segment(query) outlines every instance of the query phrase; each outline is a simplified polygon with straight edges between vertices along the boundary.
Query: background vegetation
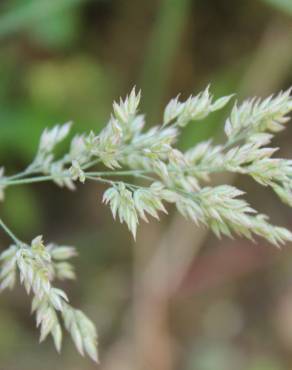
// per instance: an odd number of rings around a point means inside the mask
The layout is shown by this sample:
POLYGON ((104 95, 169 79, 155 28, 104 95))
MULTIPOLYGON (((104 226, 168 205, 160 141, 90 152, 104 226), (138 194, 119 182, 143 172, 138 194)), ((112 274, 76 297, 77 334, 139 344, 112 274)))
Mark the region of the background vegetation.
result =
MULTIPOLYGON (((281 252, 264 243, 255 245, 243 240, 219 240, 183 220, 174 212, 160 222, 143 225, 134 244, 125 227, 113 222, 108 208, 101 205, 101 185, 80 185, 77 193, 71 193, 48 183, 8 189, 6 202, 1 205, 1 214, 22 239, 29 240, 38 233, 42 233, 47 241, 76 245, 80 254, 75 263, 79 278, 76 284, 66 286, 75 305, 81 307, 97 324, 100 340, 101 370, 175 370, 289 370, 292 365, 292 252, 289 244, 281 252)), ((45 127, 73 119, 75 131, 98 130, 106 123, 113 99, 129 92, 133 84, 142 89, 144 110, 150 124, 160 120, 163 105, 180 91, 184 97, 203 88, 211 81, 216 96, 238 92, 239 99, 253 94, 264 96, 292 85, 292 0, 149 0, 145 1, 129 0, 9 0, 0 2, 0 159, 10 173, 17 172, 31 161, 41 132, 45 127)), ((50 340, 39 346, 33 317, 29 318, 29 300, 21 288, 1 295, 0 314, 0 370, 94 369, 95 365, 77 355, 69 339, 65 340, 61 357, 56 353, 50 340)), ((225 176, 224 182, 236 183, 250 194, 249 200, 260 211, 273 215, 272 222, 292 227, 291 210, 281 205, 274 195, 245 179, 225 176)), ((187 126, 181 144, 184 149, 194 142, 214 136, 220 141, 222 126, 226 112, 219 112, 206 121, 187 126)), ((291 157, 292 127, 277 138, 283 157, 291 157)), ((0 249, 4 249, 10 241, 1 233, 0 249)))

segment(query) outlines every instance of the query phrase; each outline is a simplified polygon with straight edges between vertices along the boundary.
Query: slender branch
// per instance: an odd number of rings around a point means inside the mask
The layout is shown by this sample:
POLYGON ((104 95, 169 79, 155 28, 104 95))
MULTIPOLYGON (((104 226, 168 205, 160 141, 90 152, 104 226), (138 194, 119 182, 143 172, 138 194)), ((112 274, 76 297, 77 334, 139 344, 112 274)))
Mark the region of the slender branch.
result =
POLYGON ((33 168, 27 167, 26 169, 14 175, 8 177, 5 179, 12 180, 23 178, 28 176, 34 174, 38 173, 38 169, 37 168, 33 168))
MULTIPOLYGON (((95 181, 112 185, 116 185, 120 182, 118 181, 116 181, 104 179, 100 177, 95 177, 86 175, 86 178, 90 180, 95 181)), ((124 184, 128 187, 132 189, 137 189, 142 188, 144 187, 140 186, 134 184, 128 183, 123 181, 123 185, 124 184)))
POLYGON ((117 183, 117 181, 115 181, 104 179, 100 177, 96 177, 88 175, 85 175, 86 179, 89 179, 90 180, 99 182, 108 184, 113 185, 117 183))
MULTIPOLYGON (((58 176, 54 175, 48 175, 38 176, 26 178, 17 178, 16 175, 8 178, 4 178, 0 181, 0 185, 7 187, 14 185, 19 185, 35 183, 42 182, 51 181, 57 178, 59 179, 70 178, 71 176, 68 172, 58 176)), ((156 180, 152 177, 144 175, 152 172, 149 170, 126 170, 124 171, 111 171, 89 172, 85 172, 85 176, 88 178, 93 179, 93 176, 100 180, 100 176, 132 176, 147 179, 152 181, 156 180)))
MULTIPOLYGON (((5 178, 3 181, 0 181, 0 185, 4 185, 6 187, 13 185, 19 185, 35 183, 49 181, 50 181, 57 177, 55 176, 50 175, 46 176, 39 176, 28 178, 16 179, 8 180, 8 182, 5 178)), ((69 175, 67 176, 64 175, 59 177, 62 178, 69 177, 69 175)))
POLYGON ((85 172, 85 175, 92 176, 131 176, 146 179, 151 181, 155 181, 155 178, 151 176, 147 176, 147 174, 151 174, 154 172, 150 170, 122 170, 120 171, 116 171, 96 172, 85 172))
POLYGON ((21 246, 23 246, 25 243, 21 241, 21 240, 17 238, 15 234, 11 231, 9 227, 5 224, 1 218, 0 219, 0 225, 2 228, 10 238, 14 241, 16 245, 21 246))

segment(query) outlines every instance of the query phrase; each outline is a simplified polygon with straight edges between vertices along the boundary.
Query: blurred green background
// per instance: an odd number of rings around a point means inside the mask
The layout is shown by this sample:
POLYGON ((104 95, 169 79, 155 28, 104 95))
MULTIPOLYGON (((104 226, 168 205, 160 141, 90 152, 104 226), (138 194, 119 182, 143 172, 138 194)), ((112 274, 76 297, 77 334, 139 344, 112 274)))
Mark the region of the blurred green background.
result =
MULTIPOLYGON (((1 216, 22 239, 30 240, 38 234, 43 234, 46 241, 77 245, 80 256, 75 260, 78 280, 65 286, 75 306, 81 307, 97 325, 100 341, 101 370, 292 370, 292 253, 290 244, 280 252, 263 243, 252 245, 244 240, 217 239, 183 220, 174 212, 160 221, 141 226, 135 245, 126 229, 112 220, 109 210, 101 204, 103 186, 86 184, 73 193, 57 188, 52 183, 10 188, 1 207, 1 216)), ((143 90, 142 109, 146 111, 149 125, 159 122, 164 104, 179 93, 184 97, 197 92, 211 82, 211 89, 216 96, 237 92, 239 99, 252 95, 264 96, 292 85, 292 0, 29 0, 1 0, 0 5, 0 162, 10 174, 20 171, 32 160, 40 134, 45 127, 73 119, 75 132, 98 131, 109 117, 113 100, 128 93, 134 85, 143 90)), ((97 367, 76 353, 69 336, 65 338, 62 354, 57 354, 50 339, 40 346, 34 320, 30 315, 30 300, 20 286, 12 292, 4 292, 0 298, 0 370, 85 370, 97 367)), ((225 176, 215 180, 232 183, 248 192, 248 200, 258 209, 271 215, 272 221, 292 228, 291 211, 281 204, 271 192, 242 177, 225 176)), ((205 121, 189 126, 184 132, 180 145, 185 149, 197 141, 212 137, 222 140, 222 126, 228 111, 224 110, 205 121)), ((283 157, 291 157, 292 128, 276 138, 283 157)), ((0 249, 7 247, 9 240, 1 232, 0 249)))

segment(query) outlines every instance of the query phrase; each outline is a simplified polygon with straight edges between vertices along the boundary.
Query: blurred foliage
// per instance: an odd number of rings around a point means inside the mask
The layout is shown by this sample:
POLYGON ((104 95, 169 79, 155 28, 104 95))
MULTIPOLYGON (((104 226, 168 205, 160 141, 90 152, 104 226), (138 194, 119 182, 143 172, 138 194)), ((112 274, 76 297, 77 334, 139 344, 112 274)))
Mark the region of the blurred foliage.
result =
POLYGON ((20 0, 13 0, 6 4, 2 4, 2 12, 0 19, 0 37, 10 36, 17 32, 26 31, 32 34, 38 39, 40 43, 44 43, 44 46, 55 46, 64 47, 73 42, 75 33, 76 36, 78 31, 77 24, 78 14, 74 12, 74 7, 80 4, 83 0, 53 0, 49 1, 43 0, 28 0, 24 2, 20 0))
POLYGON ((288 14, 292 15, 292 2, 289 0, 261 0, 275 7, 280 10, 281 10, 285 12, 288 14))
POLYGON ((179 50, 183 30, 188 17, 191 4, 191 0, 162 0, 155 22, 149 42, 144 64, 142 68, 142 75, 141 88, 143 92, 143 109, 147 112, 149 119, 153 121, 158 120, 162 107, 162 101, 174 63, 176 54, 179 50), (155 84, 155 89, 152 88, 155 84))

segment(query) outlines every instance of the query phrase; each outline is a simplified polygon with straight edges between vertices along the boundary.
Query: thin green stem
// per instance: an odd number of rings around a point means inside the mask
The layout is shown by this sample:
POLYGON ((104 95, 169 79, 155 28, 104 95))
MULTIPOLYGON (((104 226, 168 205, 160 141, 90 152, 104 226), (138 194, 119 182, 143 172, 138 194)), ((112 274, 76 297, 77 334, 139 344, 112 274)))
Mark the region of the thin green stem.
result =
MULTIPOLYGON (((50 181, 54 179, 55 177, 56 176, 49 175, 47 176, 38 176, 29 178, 15 179, 9 180, 5 179, 2 181, 0 181, 0 185, 4 185, 6 187, 13 185, 19 185, 35 183, 39 182, 50 181)), ((70 176, 68 175, 62 175, 64 176, 60 176, 60 178, 64 178, 70 176)))
MULTIPOLYGON (((99 182, 109 184, 113 186, 113 185, 117 185, 120 181, 116 181, 104 179, 100 177, 95 177, 86 175, 86 178, 90 180, 99 182)), ((134 190, 139 189, 144 187, 140 186, 129 183, 123 181, 123 185, 124 184, 129 188, 133 189, 134 190)))
POLYGON ((30 173, 31 172, 23 171, 21 172, 20 172, 14 175, 8 177, 7 179, 10 180, 18 179, 29 175, 30 173))
MULTIPOLYGON (((30 184, 33 183, 44 182, 53 180, 57 178, 62 179, 71 177, 70 173, 66 173, 58 176, 54 175, 48 175, 38 176, 26 178, 18 178, 14 177, 6 178, 0 180, 0 185, 7 187, 9 186, 16 185, 30 184)), ((148 170, 126 170, 124 171, 111 171, 89 172, 85 172, 85 176, 89 178, 95 177, 99 178, 101 176, 132 176, 146 179, 152 181, 156 180, 154 178, 145 175, 152 172, 148 170)))
POLYGON ((86 179, 89 179, 90 180, 99 182, 108 184, 112 185, 117 183, 117 181, 115 181, 104 179, 100 177, 96 177, 88 175, 85 175, 86 179))
POLYGON ((86 172, 85 175, 94 176, 131 176, 146 179, 150 181, 155 181, 155 178, 146 175, 149 174, 153 173, 153 171, 147 170, 122 170, 120 171, 115 171, 95 172, 86 172))
POLYGON ((22 171, 14 175, 6 177, 6 180, 14 180, 23 178, 31 175, 36 174, 39 172, 39 167, 35 165, 30 165, 22 171))
POLYGON ((86 164, 82 166, 82 170, 85 170, 99 163, 100 163, 100 159, 98 158, 96 159, 95 159, 86 164))
POLYGON ((86 175, 95 176, 93 175, 102 176, 139 176, 140 174, 149 173, 149 170, 122 170, 120 171, 101 171, 85 172, 86 175))
POLYGON ((10 238, 14 241, 16 245, 21 246, 22 246, 26 243, 24 243, 16 237, 16 236, 10 229, 3 221, 0 217, 0 225, 2 228, 10 238))

